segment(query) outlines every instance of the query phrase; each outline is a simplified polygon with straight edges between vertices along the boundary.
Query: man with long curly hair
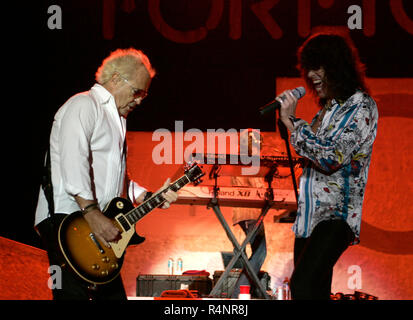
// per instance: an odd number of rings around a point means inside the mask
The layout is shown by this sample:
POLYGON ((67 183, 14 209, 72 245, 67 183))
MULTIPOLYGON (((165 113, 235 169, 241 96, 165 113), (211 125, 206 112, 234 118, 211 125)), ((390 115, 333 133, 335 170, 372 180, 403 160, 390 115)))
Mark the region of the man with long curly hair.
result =
POLYGON ((298 50, 298 68, 311 91, 316 95, 320 108, 310 124, 294 116, 298 101, 289 89, 276 98, 281 103, 280 118, 291 133, 291 143, 298 154, 309 160, 300 179, 300 191, 297 215, 293 228, 295 234, 294 253, 294 269, 291 279, 291 291, 293 299, 330 299, 333 268, 341 255, 349 246, 359 243, 362 207, 373 145, 377 131, 378 113, 375 101, 370 97, 364 81, 364 67, 360 62, 356 48, 347 37, 331 33, 319 33, 309 37, 298 50))

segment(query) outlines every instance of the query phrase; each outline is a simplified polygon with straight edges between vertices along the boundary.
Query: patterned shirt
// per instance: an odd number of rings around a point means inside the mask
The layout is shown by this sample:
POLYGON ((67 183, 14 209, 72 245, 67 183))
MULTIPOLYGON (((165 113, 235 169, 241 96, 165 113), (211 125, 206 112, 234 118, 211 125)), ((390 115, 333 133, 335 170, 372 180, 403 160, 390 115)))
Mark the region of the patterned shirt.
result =
POLYGON ((355 235, 354 245, 359 242, 362 207, 373 145, 377 132, 378 113, 375 101, 365 93, 358 91, 342 104, 333 99, 331 105, 327 110, 320 126, 314 135, 311 127, 317 120, 320 115, 321 109, 316 115, 310 124, 300 118, 292 118, 294 129, 291 135, 291 143, 298 154, 310 160, 308 165, 304 167, 300 182, 300 192, 298 205, 297 218, 292 228, 297 237, 306 238, 310 236, 315 226, 321 221, 333 219, 342 219, 346 221, 355 235))

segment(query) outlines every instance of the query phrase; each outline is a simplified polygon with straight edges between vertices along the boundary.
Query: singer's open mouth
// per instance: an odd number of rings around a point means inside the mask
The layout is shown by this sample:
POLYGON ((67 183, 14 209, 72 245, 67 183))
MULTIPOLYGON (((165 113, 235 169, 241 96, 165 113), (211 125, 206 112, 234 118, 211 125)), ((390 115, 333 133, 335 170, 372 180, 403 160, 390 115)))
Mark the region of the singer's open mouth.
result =
POLYGON ((322 88, 323 82, 320 80, 317 80, 313 81, 314 88, 317 90, 320 90, 322 88))

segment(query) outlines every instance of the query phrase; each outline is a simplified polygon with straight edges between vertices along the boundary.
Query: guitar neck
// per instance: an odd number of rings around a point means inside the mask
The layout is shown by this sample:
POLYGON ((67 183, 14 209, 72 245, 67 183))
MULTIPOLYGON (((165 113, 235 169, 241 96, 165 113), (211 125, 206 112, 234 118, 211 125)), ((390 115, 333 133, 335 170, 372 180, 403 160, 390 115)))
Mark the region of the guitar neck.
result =
POLYGON ((191 181, 186 175, 184 175, 166 188, 161 192, 155 194, 137 207, 125 214, 125 216, 130 225, 133 225, 154 209, 161 206, 165 202, 165 198, 163 197, 163 193, 166 193, 169 189, 175 192, 183 187, 191 181))

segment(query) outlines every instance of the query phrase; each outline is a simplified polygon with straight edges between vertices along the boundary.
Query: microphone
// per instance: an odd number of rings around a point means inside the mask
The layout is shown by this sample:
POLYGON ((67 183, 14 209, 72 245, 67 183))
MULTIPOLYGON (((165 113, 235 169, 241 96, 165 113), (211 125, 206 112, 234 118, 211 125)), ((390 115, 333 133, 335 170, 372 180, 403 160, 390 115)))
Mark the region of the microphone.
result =
MULTIPOLYGON (((273 110, 279 109, 281 106, 280 102, 279 101, 274 99, 274 100, 268 103, 259 109, 259 112, 261 116, 262 116, 269 112, 273 110)), ((294 96, 298 99, 302 98, 306 93, 306 91, 304 87, 298 87, 294 89, 293 88, 292 92, 294 96)), ((279 97, 283 100, 286 98, 283 96, 279 97)))

